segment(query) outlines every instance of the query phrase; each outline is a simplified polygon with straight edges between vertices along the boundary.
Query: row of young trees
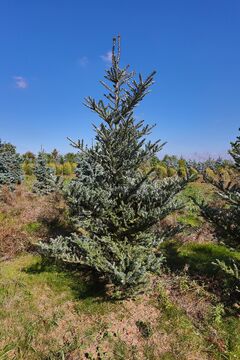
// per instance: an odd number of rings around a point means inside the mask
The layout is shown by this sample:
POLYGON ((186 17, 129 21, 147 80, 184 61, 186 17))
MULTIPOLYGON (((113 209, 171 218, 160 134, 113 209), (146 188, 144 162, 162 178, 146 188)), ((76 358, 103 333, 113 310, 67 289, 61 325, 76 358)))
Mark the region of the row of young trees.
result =
MULTIPOLYGON (((152 167, 154 170, 154 175, 160 178, 170 177, 176 175, 183 177, 186 177, 188 172, 193 175, 196 174, 204 174, 209 169, 214 171, 225 170, 232 166, 231 161, 219 158, 215 160, 210 158, 208 160, 201 162, 197 162, 193 160, 187 160, 181 157, 180 158, 175 155, 165 155, 161 161, 157 156, 153 156, 150 160, 142 164, 141 167, 142 171, 148 172, 152 167)), ((67 176, 74 175, 78 157, 77 153, 68 153, 64 155, 61 154, 55 149, 50 153, 43 152, 46 160, 46 166, 50 167, 56 176, 67 176)), ((21 155, 18 153, 18 160, 22 165, 23 175, 31 176, 34 175, 38 157, 41 152, 37 155, 29 151, 21 155)), ((16 147, 9 143, 2 143, 2 152, 8 153, 10 149, 11 154, 16 154, 16 147)))
MULTIPOLYGON (((73 163, 76 162, 76 158, 77 154, 72 152, 69 152, 65 154, 61 154, 57 149, 55 149, 50 153, 44 151, 45 156, 47 161, 47 163, 51 163, 62 164, 62 165, 67 162, 73 163)), ((24 163, 30 164, 34 164, 37 158, 37 155, 30 151, 27 151, 27 152, 21 155, 21 157, 24 163)))
MULTIPOLYGON (((0 187, 6 185, 10 190, 14 190, 16 185, 21 184, 24 177, 22 162, 21 156, 16 152, 16 147, 9 143, 4 143, 0 142, 0 187)), ((33 172, 36 178, 33 185, 33 191, 42 195, 45 195, 58 189, 60 189, 59 186, 60 182, 55 169, 51 168, 47 162, 47 158, 45 152, 40 152, 35 160, 33 168, 33 172)), ((72 168, 69 162, 68 165, 71 169, 71 171, 66 171, 69 167, 65 168, 66 175, 72 174, 72 168)))
POLYGON ((189 171, 194 174, 204 174, 209 168, 213 171, 218 171, 221 169, 227 169, 232 166, 232 160, 223 159, 220 157, 214 159, 210 157, 207 159, 202 161, 198 161, 190 159, 184 159, 183 157, 179 157, 175 155, 165 155, 162 160, 155 156, 151 160, 149 165, 154 167, 156 171, 160 177, 172 176, 177 174, 180 176, 185 176, 186 172, 189 171))
MULTIPOLYGON (((86 100, 86 105, 101 118, 101 123, 93 128, 96 134, 94 144, 90 147, 84 146, 83 141, 71 142, 79 151, 76 175, 63 190, 76 231, 69 236, 61 236, 39 245, 42 252, 48 256, 70 263, 87 266, 95 270, 104 281, 112 286, 112 295, 120 298, 130 296, 143 289, 151 273, 160 271, 163 258, 160 248, 160 243, 180 231, 182 227, 171 225, 156 230, 155 225, 172 213, 183 207, 176 196, 188 183, 196 178, 196 174, 185 165, 183 177, 178 172, 169 177, 154 176, 157 167, 151 166, 147 169, 143 164, 151 163, 163 146, 159 141, 152 143, 146 140, 153 126, 145 125, 144 121, 137 121, 134 116, 134 109, 144 98, 153 83, 155 71, 144 80, 140 74, 136 79, 135 73, 130 71, 128 67, 120 68, 120 38, 113 40, 112 57, 112 66, 106 70, 105 81, 100 81, 107 91, 104 95, 106 100, 97 101, 89 96, 86 100)), ((206 204, 199 204, 203 215, 225 231, 233 239, 239 241, 239 137, 232 147, 231 154, 235 162, 236 182, 224 188, 221 182, 214 182, 208 178, 219 190, 222 197, 229 205, 220 209, 212 209, 206 204)), ((37 161, 34 191, 45 194, 60 188, 58 179, 47 165, 46 157, 40 154, 37 161)))
MULTIPOLYGON (((68 153, 64 155, 59 156, 53 162, 53 158, 54 151, 50 154, 49 154, 41 150, 37 156, 30 152, 21 155, 16 152, 16 147, 10 143, 2 142, 0 139, 0 185, 8 185, 12 189, 14 188, 14 184, 18 184, 22 182, 24 175, 36 175, 36 172, 39 165, 39 158, 44 157, 45 161, 45 166, 50 168, 55 175, 67 175, 65 176, 73 175, 75 170, 76 165, 76 161, 77 155, 73 153, 68 153)), ((58 155, 59 153, 55 150, 58 155)))
MULTIPOLYGON (((50 168, 51 168, 56 175, 61 176, 67 176, 74 175, 76 166, 76 162, 64 162, 63 164, 52 162, 48 163, 47 161, 46 166, 50 168)), ((22 165, 22 170, 23 168, 24 175, 30 176, 35 175, 35 171, 37 160, 35 160, 34 163, 28 163, 24 162, 22 165)), ((46 157, 45 154, 44 152, 44 156, 46 157)))
MULTIPOLYGON (((157 156, 153 156, 150 160, 141 165, 142 170, 146 172, 151 168, 154 168, 154 174, 160 178, 170 177, 176 175, 183 177, 186 177, 187 172, 194 174, 204 174, 207 168, 219 172, 219 169, 227 169, 232 166, 231 160, 225 160, 221 158, 215 159, 210 158, 204 161, 187 160, 182 157, 178 157, 175 155, 165 155, 161 161, 157 156)), ((47 164, 46 166, 52 168, 55 174, 59 176, 63 175, 64 176, 74 175, 78 156, 76 153, 70 152, 63 155, 55 148, 51 153, 44 152, 47 164)), ((19 161, 21 161, 22 165, 23 174, 29 176, 34 175, 38 155, 36 155, 30 151, 18 156, 19 161)), ((16 155, 16 147, 9 143, 2 143, 2 151, 8 152, 11 148, 11 153, 16 155)))
MULTIPOLYGON (((76 165, 77 157, 77 153, 70 152, 65 154, 61 154, 56 148, 50 153, 44 152, 44 156, 46 160, 46 166, 50 167, 57 176, 61 176, 62 175, 66 176, 73 175, 76 165)), ((25 175, 34 175, 37 160, 38 156, 33 153, 29 151, 24 154, 21 157, 23 161, 22 167, 25 175)))

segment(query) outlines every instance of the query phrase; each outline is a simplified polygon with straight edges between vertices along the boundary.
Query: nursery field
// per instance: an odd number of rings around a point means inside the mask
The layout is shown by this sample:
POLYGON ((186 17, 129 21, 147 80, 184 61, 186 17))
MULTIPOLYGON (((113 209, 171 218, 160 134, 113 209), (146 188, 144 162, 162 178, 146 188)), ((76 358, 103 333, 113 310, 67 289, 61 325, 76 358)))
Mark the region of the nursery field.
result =
POLYGON ((203 162, 167 154, 160 158, 159 154, 165 144, 158 140, 152 142, 147 139, 154 126, 147 124, 134 115, 135 108, 149 92, 155 78, 155 70, 145 78, 126 67, 120 67, 121 41, 120 35, 112 42, 111 66, 107 67, 101 84, 104 88, 104 100, 96 100, 90 96, 85 99, 85 106, 102 119, 94 128, 95 136, 91 146, 82 140, 69 140, 76 152, 62 154, 56 149, 47 154, 42 147, 38 155, 29 151, 20 155, 13 144, 0 141, 0 360, 177 360, 240 360, 240 139, 238 135, 230 144, 229 159, 207 159, 203 162))
POLYGON ((210 199, 214 197, 212 187, 202 182, 190 183, 180 196, 185 200, 186 207, 168 221, 178 221, 189 225, 181 235, 162 243, 165 261, 161 276, 151 276, 145 292, 130 299, 116 301, 109 298, 100 279, 87 269, 80 270, 73 265, 69 266, 55 261, 43 258, 37 252, 35 244, 41 239, 69 232, 68 214, 63 199, 52 195, 42 197, 33 195, 29 191, 32 181, 28 180, 13 193, 6 192, 0 206, 0 255, 1 259, 0 278, 0 359, 157 359, 240 359, 240 321, 238 315, 239 304, 236 297, 232 303, 227 295, 231 282, 223 284, 222 275, 213 263, 217 259, 230 263, 231 260, 240 261, 240 253, 214 241, 211 229, 200 216, 198 210, 190 200, 190 196, 201 195, 210 199))

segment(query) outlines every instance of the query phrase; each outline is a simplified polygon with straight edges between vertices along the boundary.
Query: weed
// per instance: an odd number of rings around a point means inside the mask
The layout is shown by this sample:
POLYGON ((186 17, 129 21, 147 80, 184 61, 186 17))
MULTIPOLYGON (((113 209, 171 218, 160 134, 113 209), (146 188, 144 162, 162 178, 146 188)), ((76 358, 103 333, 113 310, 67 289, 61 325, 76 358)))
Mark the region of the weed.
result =
POLYGON ((39 231, 42 225, 40 222, 31 222, 27 224, 23 227, 26 232, 30 234, 31 234, 35 233, 39 231))
POLYGON ((188 215, 183 214, 177 218, 178 222, 184 225, 188 225, 192 227, 198 227, 203 223, 197 214, 186 214, 188 215))
POLYGON ((171 311, 173 307, 172 303, 167 295, 166 291, 162 283, 160 283, 158 284, 158 288, 157 290, 159 295, 158 298, 158 303, 162 308, 168 312, 172 312, 171 311))
POLYGON ((151 326, 149 322, 146 322, 139 320, 136 323, 136 324, 141 334, 144 338, 149 338, 152 334, 152 330, 151 326))
POLYGON ((218 304, 214 306, 213 305, 212 310, 210 315, 210 319, 214 324, 219 325, 222 323, 223 316, 225 313, 224 305, 222 304, 218 304))

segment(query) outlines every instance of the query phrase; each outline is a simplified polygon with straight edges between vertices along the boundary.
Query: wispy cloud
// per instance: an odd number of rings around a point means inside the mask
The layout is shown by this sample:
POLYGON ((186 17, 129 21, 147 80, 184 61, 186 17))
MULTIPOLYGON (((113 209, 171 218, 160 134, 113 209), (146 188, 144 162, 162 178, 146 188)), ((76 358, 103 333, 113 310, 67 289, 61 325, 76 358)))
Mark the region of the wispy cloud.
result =
POLYGON ((89 60, 87 56, 82 56, 78 61, 79 65, 82 67, 86 67, 89 62, 89 60))
POLYGON ((112 53, 113 52, 109 51, 105 54, 100 56, 103 61, 109 63, 111 63, 112 59, 112 53))
POLYGON ((14 79, 16 88, 21 89, 26 89, 29 85, 27 81, 24 77, 20 76, 14 76, 13 79, 14 79))

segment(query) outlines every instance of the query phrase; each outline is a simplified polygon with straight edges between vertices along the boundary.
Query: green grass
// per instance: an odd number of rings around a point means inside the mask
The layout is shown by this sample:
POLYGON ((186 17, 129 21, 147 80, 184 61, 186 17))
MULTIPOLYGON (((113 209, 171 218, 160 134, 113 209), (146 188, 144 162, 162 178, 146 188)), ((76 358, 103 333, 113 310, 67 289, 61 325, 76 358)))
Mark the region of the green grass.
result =
POLYGON ((173 270, 183 270, 186 265, 188 265, 190 273, 195 273, 201 275, 206 275, 211 276, 215 275, 218 271, 217 267, 213 263, 218 259, 227 263, 228 265, 233 260, 240 261, 240 254, 238 251, 234 251, 230 249, 225 246, 212 243, 206 243, 200 244, 192 242, 184 244, 183 243, 172 240, 164 243, 163 242, 162 249, 166 257, 167 263, 169 267, 173 270))
POLYGON ((215 195, 213 191, 211 186, 205 183, 194 182, 188 184, 184 190, 177 196, 179 200, 185 204, 184 208, 179 212, 177 219, 180 224, 186 225, 192 228, 198 228, 203 224, 204 220, 200 215, 199 207, 193 203, 192 198, 199 200, 203 200, 209 202, 213 200, 215 195))
POLYGON ((183 199, 187 200, 191 197, 195 198, 199 198, 203 199, 208 202, 212 201, 215 197, 215 193, 213 188, 212 185, 206 183, 198 182, 192 182, 187 185, 185 189, 181 192, 180 197, 183 199))
POLYGON ((177 217, 177 221, 181 224, 184 225, 188 225, 194 228, 194 227, 198 227, 202 224, 202 220, 200 219, 198 214, 193 214, 189 213, 191 214, 184 214, 180 216, 177 217))
POLYGON ((35 222, 31 222, 27 224, 23 227, 23 231, 24 229, 27 233, 32 234, 36 233, 41 229, 42 225, 40 222, 36 221, 35 222))
MULTIPOLYGON (((8 359, 7 354, 14 354, 13 359, 47 359, 51 354, 59 351, 59 346, 56 351, 56 342, 54 338, 50 336, 49 339, 42 335, 47 332, 52 331, 64 317, 72 317, 72 311, 77 319, 84 314, 94 314, 96 315, 108 313, 115 305, 107 302, 101 301, 101 291, 97 288, 95 283, 82 278, 80 273, 74 271, 66 272, 55 265, 44 264, 39 256, 25 255, 3 265, 0 271, 0 319, 1 323, 0 332, 0 359, 8 359), (65 305, 71 303, 71 312, 65 305), (36 348, 36 342, 39 338, 39 343, 36 348), (1 341, 4 345, 1 349, 1 341)), ((70 328, 74 328, 74 323, 72 319, 69 324, 70 328)))
MULTIPOLYGON (((45 360, 66 359, 76 354, 76 358, 84 359, 81 354, 88 353, 88 359, 112 360, 129 359, 147 359, 151 360, 168 359, 186 360, 195 358, 202 359, 238 359, 240 355, 239 351, 239 320, 232 317, 225 317, 221 307, 213 307, 211 316, 202 321, 202 328, 197 325, 193 319, 186 314, 184 310, 174 303, 163 287, 159 287, 147 303, 142 296, 131 302, 114 302, 106 299, 101 284, 95 280, 90 273, 82 273, 73 269, 66 269, 56 264, 43 261, 40 256, 27 254, 0 265, 0 359, 33 360, 45 360), (137 345, 132 345, 123 338, 124 332, 115 334, 111 329, 115 321, 119 322, 120 328, 123 321, 131 338, 132 335, 137 345), (212 328, 219 333, 219 338, 224 340, 226 350, 223 354, 216 345, 208 339, 212 328), (150 313, 153 306, 157 310, 155 322, 148 317, 144 317, 148 312, 148 305, 150 313), (134 316, 133 325, 127 328, 132 316, 134 316), (145 301, 144 310, 142 301, 145 301)), ((194 251, 185 245, 181 251, 189 256, 194 251)), ((192 291, 192 287, 188 286, 186 291, 192 291)))

